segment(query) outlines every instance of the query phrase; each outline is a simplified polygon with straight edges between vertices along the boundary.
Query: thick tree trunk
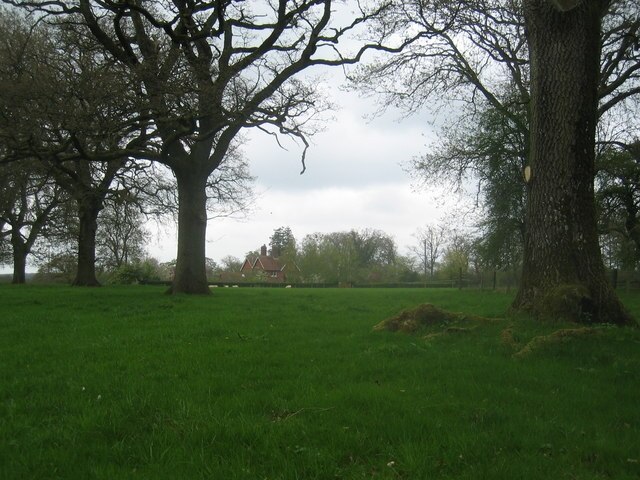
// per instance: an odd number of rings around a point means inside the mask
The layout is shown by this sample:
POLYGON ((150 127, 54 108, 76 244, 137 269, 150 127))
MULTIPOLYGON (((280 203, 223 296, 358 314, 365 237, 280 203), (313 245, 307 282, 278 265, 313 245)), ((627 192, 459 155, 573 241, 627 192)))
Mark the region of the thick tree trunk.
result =
POLYGON ((98 218, 99 213, 103 207, 101 199, 94 198, 91 196, 87 196, 78 202, 79 231, 78 238, 78 258, 77 273, 72 285, 77 286, 101 286, 96 275, 96 237, 98 218))
POLYGON ((630 238, 634 242, 635 248, 635 255, 636 261, 640 259, 640 225, 638 221, 638 209, 636 206, 634 199, 632 195, 628 195, 625 199, 625 206, 626 214, 625 227, 630 238))
POLYGON ((530 163, 532 175, 528 185, 527 216, 522 281, 513 305, 515 309, 532 311, 538 315, 587 322, 604 322, 629 325, 633 321, 619 301, 606 276, 598 243, 594 190, 595 131, 597 120, 597 93, 600 51, 600 23, 606 2, 598 0, 586 0, 572 10, 561 12, 546 0, 529 0, 524 3, 531 60, 531 129, 530 163))
POLYGON ((168 293, 205 294, 210 294, 206 273, 206 231, 207 223, 206 200, 206 184, 208 176, 193 168, 182 171, 174 171, 177 181, 179 201, 178 228, 178 248, 174 281, 168 293))
POLYGON ((26 284, 26 261, 28 253, 27 248, 23 244, 14 242, 12 243, 13 251, 13 271, 12 284, 26 284))

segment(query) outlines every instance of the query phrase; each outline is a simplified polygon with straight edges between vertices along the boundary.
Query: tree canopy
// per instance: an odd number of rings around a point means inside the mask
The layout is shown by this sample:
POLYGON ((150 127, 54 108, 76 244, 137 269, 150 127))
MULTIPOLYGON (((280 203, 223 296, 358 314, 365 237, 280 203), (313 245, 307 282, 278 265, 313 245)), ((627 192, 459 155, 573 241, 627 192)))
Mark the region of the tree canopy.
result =
POLYGON ((292 136, 304 144, 302 156, 303 170, 308 136, 315 132, 314 116, 326 109, 326 104, 317 92, 317 82, 300 77, 302 72, 315 65, 338 66, 357 62, 367 49, 397 51, 420 35, 394 37, 383 31, 376 31, 372 42, 357 41, 361 25, 371 22, 389 8, 388 4, 367 6, 360 4, 352 16, 342 23, 335 21, 332 1, 273 2, 214 2, 173 0, 160 6, 152 3, 43 0, 7 2, 52 19, 81 38, 91 38, 91 43, 97 43, 105 59, 124 72, 130 96, 135 99, 135 113, 124 117, 131 135, 117 151, 97 152, 84 156, 91 160, 111 160, 116 157, 131 156, 160 162, 171 169, 176 178, 179 204, 177 265, 172 292, 207 293, 205 255, 207 181, 237 142, 242 128, 257 128, 270 134, 292 136), (341 48, 349 40, 352 47, 341 48))

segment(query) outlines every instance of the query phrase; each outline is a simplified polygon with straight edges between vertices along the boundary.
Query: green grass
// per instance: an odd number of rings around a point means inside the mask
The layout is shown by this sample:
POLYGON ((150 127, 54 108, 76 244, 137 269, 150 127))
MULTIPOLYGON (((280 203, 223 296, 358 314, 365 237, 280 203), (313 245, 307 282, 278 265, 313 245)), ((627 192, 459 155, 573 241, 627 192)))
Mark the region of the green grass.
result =
MULTIPOLYGON (((526 358, 513 359, 513 349, 501 342, 500 332, 509 325, 522 345, 535 336, 553 332, 561 326, 513 318, 427 341, 418 336, 371 331, 373 325, 405 308, 427 301, 447 309, 493 317, 502 316, 512 298, 505 293, 447 290, 395 289, 386 290, 216 289, 210 297, 164 296, 160 288, 140 287, 88 289, 0 286, 0 478, 14 479, 178 479, 399 479, 640 479, 640 331, 605 327, 600 334, 542 347, 526 358)), ((639 318, 639 297, 628 293, 623 300, 639 318)))

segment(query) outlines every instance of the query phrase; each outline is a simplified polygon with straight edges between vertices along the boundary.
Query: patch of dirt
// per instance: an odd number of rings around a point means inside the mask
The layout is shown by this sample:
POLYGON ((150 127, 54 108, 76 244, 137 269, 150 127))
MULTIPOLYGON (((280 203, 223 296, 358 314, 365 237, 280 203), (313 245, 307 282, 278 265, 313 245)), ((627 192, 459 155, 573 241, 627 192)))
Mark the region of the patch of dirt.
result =
MULTIPOLYGON (((431 304, 423 304, 412 309, 408 309, 375 325, 373 329, 377 331, 385 330, 393 332, 415 333, 425 328, 433 326, 446 326, 454 322, 469 320, 491 321, 491 319, 447 311, 439 308, 431 304)), ((460 327, 448 327, 447 330, 466 330, 460 327)))

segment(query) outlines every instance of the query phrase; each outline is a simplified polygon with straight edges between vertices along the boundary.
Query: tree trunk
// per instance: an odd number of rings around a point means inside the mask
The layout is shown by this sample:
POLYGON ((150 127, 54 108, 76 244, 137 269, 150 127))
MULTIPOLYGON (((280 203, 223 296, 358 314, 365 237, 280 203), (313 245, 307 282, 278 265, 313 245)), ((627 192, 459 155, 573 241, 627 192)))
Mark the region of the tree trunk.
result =
POLYGON ((207 223, 206 200, 206 184, 208 176, 193 168, 182 171, 173 169, 177 181, 179 202, 178 225, 178 248, 174 281, 168 293, 205 294, 210 294, 206 273, 206 231, 207 223))
POLYGON ((12 242, 13 254, 13 271, 12 284, 26 284, 26 261, 28 253, 28 249, 20 242, 12 242))
POLYGON ((625 226, 630 239, 634 242, 635 248, 635 259, 636 261, 640 260, 640 225, 637 218, 638 212, 633 195, 627 195, 624 201, 626 217, 625 226))
POLYGON ((595 155, 595 131, 597 120, 597 96, 600 50, 600 25, 606 2, 599 0, 582 1, 578 6, 565 12, 555 8, 549 0, 527 0, 524 5, 531 61, 531 134, 530 154, 531 178, 528 184, 528 201, 522 279, 513 307, 518 310, 527 310, 541 316, 567 319, 582 322, 604 322, 618 324, 632 324, 632 320, 619 301, 606 276, 598 242, 594 193, 595 155))
POLYGON ((78 261, 76 277, 72 284, 75 286, 101 286, 96 276, 96 242, 97 220, 99 213, 103 207, 102 200, 90 195, 88 195, 78 201, 79 230, 78 239, 78 261))

